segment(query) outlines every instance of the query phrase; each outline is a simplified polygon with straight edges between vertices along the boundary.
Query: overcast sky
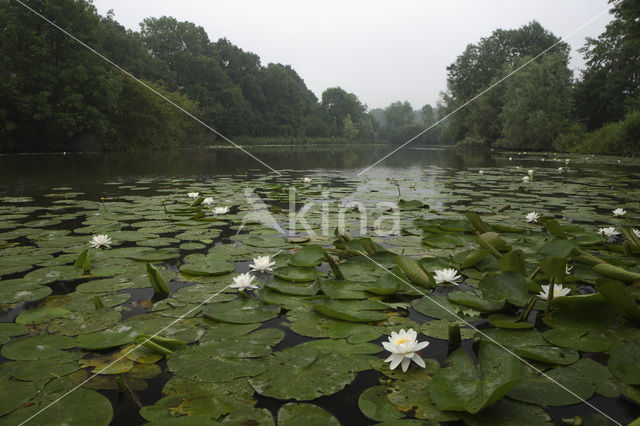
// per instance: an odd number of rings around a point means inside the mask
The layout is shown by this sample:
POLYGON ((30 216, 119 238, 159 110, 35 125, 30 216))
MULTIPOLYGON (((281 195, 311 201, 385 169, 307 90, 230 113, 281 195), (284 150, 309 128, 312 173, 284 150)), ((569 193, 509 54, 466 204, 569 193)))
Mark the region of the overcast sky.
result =
MULTIPOLYGON (((339 86, 355 94, 370 108, 384 107, 392 102, 409 100, 416 110, 427 103, 435 105, 441 91, 446 88, 446 69, 469 43, 474 43, 497 28, 515 29, 535 19, 557 36, 565 37, 609 7, 606 0, 406 0, 394 2, 371 0, 328 0, 320 1, 280 0, 94 0, 94 4, 102 15, 112 8, 118 22, 130 29, 139 30, 139 23, 146 17, 172 16, 181 21, 189 21, 204 27, 212 42, 224 37, 244 50, 259 54, 263 65, 274 62, 292 65, 308 86, 319 97, 325 88, 339 86)), ((578 50, 584 43, 585 36, 597 37, 612 17, 604 14, 566 40, 572 47, 572 68, 576 71, 584 65, 578 50)))

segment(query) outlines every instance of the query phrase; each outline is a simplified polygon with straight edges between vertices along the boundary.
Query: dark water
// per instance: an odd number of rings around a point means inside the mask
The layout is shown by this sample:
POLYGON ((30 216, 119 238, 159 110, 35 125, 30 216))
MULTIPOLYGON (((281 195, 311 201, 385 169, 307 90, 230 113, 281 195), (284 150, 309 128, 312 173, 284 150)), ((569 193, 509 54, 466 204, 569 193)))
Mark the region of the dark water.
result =
MULTIPOLYGON (((254 159, 237 149, 218 149, 141 153, 74 153, 14 155, 0 156, 0 196, 31 196, 37 202, 52 188, 70 186, 75 191, 83 191, 83 199, 97 199, 105 194, 105 182, 132 182, 138 179, 149 178, 151 188, 154 181, 171 178, 210 178, 222 175, 242 179, 275 174, 254 159)), ((396 153, 369 171, 365 175, 391 177, 413 169, 435 168, 455 171, 473 168, 494 168, 517 164, 524 168, 556 168, 560 165, 553 154, 500 154, 487 151, 417 148, 406 148, 396 153), (509 155, 513 155, 513 161, 508 160, 509 155)), ((274 169, 304 174, 309 171, 338 171, 345 177, 355 176, 391 151, 393 147, 382 145, 339 147, 326 146, 284 147, 250 147, 246 149, 274 169)), ((362 391, 378 383, 379 373, 369 371, 358 374, 356 380, 339 393, 311 402, 328 410, 344 424, 373 424, 358 411, 357 400, 362 391)), ((114 425, 145 423, 132 400, 114 391, 104 391, 114 406, 114 425)), ((621 398, 611 400, 596 395, 588 401, 608 413, 616 413, 620 422, 628 423, 640 415, 640 410, 635 403, 621 398)), ((625 170, 640 177, 640 164, 625 159, 621 164, 613 157, 580 166, 590 171, 625 170)), ((137 394, 144 405, 151 405, 161 397, 162 386, 171 377, 163 367, 163 374, 148 381, 149 388, 137 394)), ((583 404, 573 406, 551 408, 547 411, 559 425, 562 419, 594 411, 583 404)), ((283 325, 284 315, 262 325, 281 328, 288 336, 276 349, 297 344, 310 339, 296 335, 283 325)), ((428 355, 442 363, 446 358, 449 349, 445 341, 433 341, 428 355)), ((268 408, 275 414, 283 402, 257 395, 258 407, 268 408)), ((144 290, 138 290, 140 294, 134 294, 134 299, 149 299, 144 290)), ((412 312, 418 322, 424 322, 427 318, 412 312)), ((14 313, 3 321, 11 320, 18 312, 14 313)), ((239 264, 239 271, 244 273, 243 267, 239 264)), ((471 341, 464 344, 471 347, 471 341)))

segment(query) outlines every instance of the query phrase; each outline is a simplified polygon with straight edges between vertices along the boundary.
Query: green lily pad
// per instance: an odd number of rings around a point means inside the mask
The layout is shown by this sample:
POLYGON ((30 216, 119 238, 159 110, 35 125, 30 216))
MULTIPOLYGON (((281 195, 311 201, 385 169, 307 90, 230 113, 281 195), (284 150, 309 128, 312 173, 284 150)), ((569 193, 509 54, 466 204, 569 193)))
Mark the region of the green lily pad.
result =
POLYGON ((233 263, 222 261, 208 261, 207 263, 187 264, 180 266, 180 272, 187 275, 200 276, 214 276, 221 275, 235 271, 236 267, 233 263))
POLYGON ((4 392, 2 398, 0 398, 0 416, 4 415, 20 407, 36 395, 43 389, 45 382, 38 382, 14 380, 8 380, 0 382, 5 389, 10 389, 10 392, 4 392))
POLYGON ((76 389, 72 392, 66 393, 74 387, 68 379, 62 378, 50 382, 45 388, 29 405, 25 404, 5 418, 6 424, 20 424, 35 415, 28 424, 45 425, 57 424, 62 425, 102 425, 107 426, 111 421, 113 414, 111 403, 106 397, 97 392, 81 388, 76 389), (43 413, 38 412, 47 408, 43 413))
POLYGON ((146 330, 144 326, 140 324, 134 324, 130 325, 120 323, 101 331, 88 334, 82 334, 77 337, 77 345, 82 348, 88 350, 103 350, 126 345, 133 342, 136 336, 145 332, 146 330))
POLYGON ((572 367, 581 372, 590 379, 594 381, 596 388, 596 392, 601 395, 608 398, 615 398, 625 391, 625 387, 611 372, 609 368, 589 358, 584 358, 577 361, 572 367))
POLYGON ((288 403, 283 405, 282 405, 278 411, 278 426, 297 426, 303 424, 311 426, 339 426, 340 422, 330 413, 322 408, 312 404, 302 403, 288 403))
MULTIPOLYGON (((428 370, 432 367, 432 363, 428 360, 424 360, 428 367, 424 369, 410 370, 404 373, 398 369, 391 371, 388 370, 388 364, 385 364, 386 374, 397 375, 397 380, 394 380, 389 388, 387 399, 398 411, 403 413, 414 412, 414 417, 421 419, 428 419, 440 422, 443 421, 454 421, 459 419, 458 413, 441 411, 436 407, 429 394, 429 390, 432 380, 428 370)), ((437 368, 437 361, 434 366, 437 368)))
POLYGON ((304 296, 312 296, 316 294, 319 290, 319 286, 317 280, 310 283, 308 282, 299 283, 281 280, 276 278, 272 280, 265 283, 265 287, 267 287, 276 291, 284 294, 304 296))
POLYGON ((277 317, 280 310, 280 306, 265 304, 259 300, 251 299, 245 299, 241 297, 229 302, 223 302, 207 305, 203 310, 204 315, 214 320, 218 321, 241 324, 245 324, 261 322, 277 317))
POLYGON ((54 319, 49 325, 48 329, 50 333, 71 336, 82 334, 87 334, 103 330, 119 322, 121 318, 121 314, 113 309, 106 308, 90 312, 71 312, 65 315, 64 318, 54 319))
POLYGON ((503 309, 505 304, 504 301, 490 301, 482 298, 470 291, 452 291, 447 294, 448 300, 459 305, 468 306, 482 312, 495 312, 503 309))
POLYGON ((469 328, 464 328, 464 323, 457 321, 456 322, 444 319, 440 320, 434 320, 423 323, 420 327, 420 332, 430 337, 444 340, 448 340, 449 336, 449 326, 455 323, 459 323, 460 329, 461 339, 464 340, 472 338, 476 330, 469 328))
POLYGON ((10 341, 10 337, 20 336, 28 333, 29 329, 25 326, 21 324, 9 323, 0 323, 0 346, 10 341))
POLYGON ((386 396, 387 392, 387 387, 383 385, 379 386, 375 386, 364 391, 360 396, 358 400, 358 405, 363 414, 370 419, 375 421, 396 420, 406 416, 402 413, 401 413, 388 401, 386 396))
POLYGON ((76 346, 76 342, 74 338, 63 336, 42 334, 44 335, 25 337, 18 339, 3 346, 1 352, 4 357, 10 359, 19 361, 22 360, 41 360, 45 359, 54 360, 61 362, 76 360, 85 355, 79 352, 69 352, 62 350, 72 348, 76 346))
POLYGON ((525 372, 521 361, 497 345, 484 343, 480 347, 479 356, 479 363, 476 368, 472 359, 463 348, 459 348, 447 358, 447 365, 436 372, 429 387, 429 395, 437 407, 441 410, 455 410, 476 413, 484 408, 492 405, 506 394, 524 378, 525 372))
POLYGON ((12 377, 18 380, 27 381, 40 381, 68 375, 80 369, 80 367, 77 361, 65 362, 59 362, 55 359, 43 359, 39 360, 15 361, 3 364, 2 367, 7 369, 12 377))
POLYGON ((169 370, 181 377, 197 381, 208 382, 220 382, 229 381, 236 378, 254 376, 265 371, 268 363, 266 356, 271 353, 271 346, 275 345, 285 336, 281 330, 270 328, 256 331, 250 334, 220 341, 206 342, 196 346, 187 347, 174 353, 168 362, 169 370))
POLYGON ((516 272, 508 271, 482 279, 478 285, 481 290, 484 298, 491 301, 501 301, 505 300, 517 306, 523 306, 527 304, 530 298, 527 288, 525 278, 516 272))
POLYGON ((330 301, 328 302, 313 304, 313 309, 324 315, 341 320, 356 322, 375 322, 385 320, 388 316, 381 310, 385 307, 383 304, 375 303, 372 301, 330 301))
POLYGON ((640 384, 640 365, 638 361, 640 358, 640 343, 636 342, 629 342, 613 352, 610 357, 608 363, 609 368, 614 375, 622 382, 629 385, 636 385, 640 384))
POLYGON ((316 271, 310 268, 290 267, 277 268, 279 269, 274 270, 274 275, 279 278, 287 281, 300 282, 313 281, 316 277, 316 271))
POLYGON ((600 333, 596 330, 590 332, 588 329, 568 328, 556 328, 548 330, 543 333, 543 337, 551 343, 557 346, 571 348, 585 352, 603 352, 607 350, 611 347, 611 342, 604 333, 600 333))
POLYGON ((451 303, 446 296, 433 294, 412 301, 411 305, 415 310, 424 315, 436 319, 445 319, 451 321, 465 321, 469 322, 478 320, 481 313, 473 309, 451 303))
POLYGON ((518 426, 522 425, 535 426, 548 426, 553 425, 552 419, 541 407, 534 405, 512 400, 508 398, 503 398, 495 404, 473 415, 464 413, 461 416, 465 423, 470 426, 518 426))
POLYGON ((312 267, 320 264, 324 258, 324 250, 321 245, 314 244, 310 244, 305 246, 291 257, 288 262, 291 266, 298 267, 312 267))
POLYGON ((544 316, 543 320, 548 325, 555 328, 563 327, 582 328, 607 328, 615 324, 617 317, 616 311, 599 293, 584 295, 566 296, 553 299, 552 304, 553 310, 553 314, 544 316))
POLYGON ((595 386, 592 380, 573 367, 560 367, 545 372, 552 380, 542 375, 527 378, 523 380, 509 392, 508 397, 521 401, 546 406, 559 406, 572 405, 589 399, 595 390, 595 386))
POLYGON ((300 401, 306 401, 333 394, 341 390, 354 379, 357 367, 355 362, 345 355, 318 350, 309 350, 308 348, 294 346, 275 353, 269 357, 265 372, 248 380, 253 388, 262 395, 284 400, 293 399, 300 401))
POLYGON ((519 321, 519 317, 517 317, 501 314, 492 314, 488 316, 489 323, 494 327, 498 328, 511 329, 531 329, 535 326, 532 323, 524 321, 519 321))
POLYGON ((51 307, 42 307, 30 310, 25 310, 16 317, 16 323, 21 324, 38 324, 48 322, 54 319, 62 317, 70 313, 71 312, 63 308, 51 307))

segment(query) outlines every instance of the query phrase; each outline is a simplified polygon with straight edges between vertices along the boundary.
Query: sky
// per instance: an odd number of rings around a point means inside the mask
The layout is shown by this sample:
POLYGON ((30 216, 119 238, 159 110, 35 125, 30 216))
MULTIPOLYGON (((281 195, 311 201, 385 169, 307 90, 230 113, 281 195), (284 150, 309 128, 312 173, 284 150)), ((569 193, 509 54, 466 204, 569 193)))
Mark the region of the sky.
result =
POLYGON ((319 99, 326 88, 339 86, 354 94, 371 109, 384 107, 395 101, 409 101, 416 110, 428 103, 435 106, 441 91, 446 89, 446 67, 455 61, 469 43, 476 43, 497 28, 515 29, 534 20, 571 45, 571 67, 577 77, 584 63, 578 49, 584 45, 585 37, 598 37, 612 17, 606 12, 594 20, 598 14, 609 9, 606 0, 405 0, 394 2, 375 0, 326 0, 322 1, 272 0, 94 0, 94 4, 102 16, 112 9, 116 20, 129 29, 139 30, 139 23, 146 17, 172 16, 179 20, 192 22, 204 28, 213 42, 224 37, 242 49, 259 55, 264 66, 271 62, 291 65, 319 99))

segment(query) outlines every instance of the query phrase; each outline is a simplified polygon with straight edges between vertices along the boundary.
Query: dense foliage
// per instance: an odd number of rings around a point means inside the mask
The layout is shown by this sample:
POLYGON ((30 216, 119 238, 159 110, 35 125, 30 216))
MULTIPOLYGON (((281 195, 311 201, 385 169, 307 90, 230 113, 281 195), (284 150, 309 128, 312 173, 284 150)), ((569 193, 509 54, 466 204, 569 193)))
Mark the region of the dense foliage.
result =
MULTIPOLYGON (((257 55, 244 51, 224 38, 212 43, 202 27, 168 17, 148 18, 143 21, 139 32, 127 30, 115 21, 111 14, 101 17, 89 0, 62 0, 57 2, 29 1, 28 5, 175 103, 228 137, 261 137, 283 138, 290 137, 337 138, 350 141, 371 136, 371 124, 365 112, 366 108, 355 95, 338 88, 327 88, 320 103, 291 66, 271 63, 263 67, 257 55)), ((0 1, 0 144, 1 151, 111 150, 115 149, 180 147, 215 140, 205 128, 48 23, 15 2, 0 1)))
MULTIPOLYGON (((454 144, 505 149, 554 150, 635 155, 640 152, 638 123, 640 72, 640 5, 637 0, 611 0, 613 19, 597 39, 588 39, 582 51, 587 62, 579 78, 575 79, 568 65, 570 47, 535 21, 515 30, 498 29, 471 45, 448 67, 447 89, 437 107, 426 105, 416 111, 409 102, 397 101, 382 109, 369 110, 355 95, 338 86, 326 89, 319 100, 291 66, 271 63, 263 66, 258 55, 244 51, 225 38, 212 42, 202 27, 170 17, 146 18, 140 25, 140 32, 128 30, 115 21, 111 13, 102 18, 89 0, 62 0, 54 2, 29 0, 28 5, 176 104, 227 136, 248 143, 305 143, 311 141, 337 144, 362 141, 386 141, 392 143, 454 144)), ((217 137, 173 106, 16 2, 0 0, 0 151, 102 150, 181 147, 214 142, 217 137)))
POLYGON ((454 113, 443 127, 441 142, 470 146, 493 147, 505 149, 554 150, 596 153, 637 155, 640 151, 640 145, 638 120, 640 83, 640 23, 640 3, 634 0, 610 0, 613 19, 597 39, 588 39, 582 51, 587 62, 580 78, 574 80, 568 65, 569 46, 535 21, 516 30, 497 30, 476 44, 470 44, 448 69, 447 91, 443 95, 442 114, 454 113))

